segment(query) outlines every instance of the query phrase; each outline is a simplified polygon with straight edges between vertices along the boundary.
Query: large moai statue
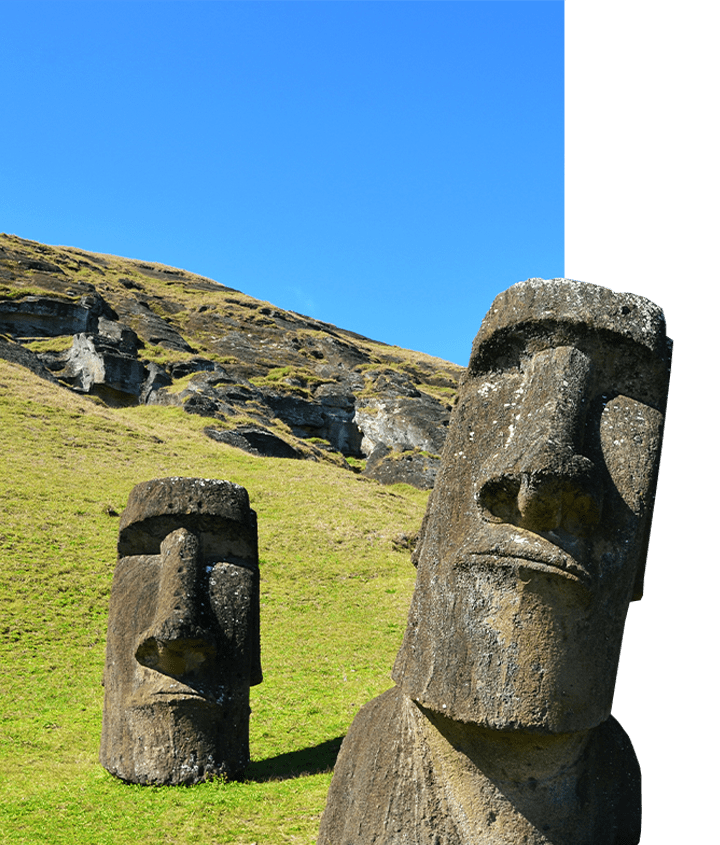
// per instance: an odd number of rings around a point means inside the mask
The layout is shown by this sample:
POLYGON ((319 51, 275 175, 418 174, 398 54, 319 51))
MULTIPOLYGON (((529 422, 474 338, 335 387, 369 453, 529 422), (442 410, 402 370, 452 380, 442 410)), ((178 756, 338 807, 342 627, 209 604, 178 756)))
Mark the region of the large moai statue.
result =
POLYGON ((641 597, 663 429, 671 350, 661 309, 643 298, 573 281, 530 279, 497 296, 475 339, 416 551, 417 578, 405 635, 392 674, 397 686, 363 707, 340 749, 317 845, 636 845, 640 836, 640 770, 628 737, 610 712, 628 602, 641 597))
POLYGON ((104 680, 105 692, 100 761, 109 772, 128 782, 147 784, 193 784, 212 776, 241 777, 249 759, 249 686, 262 682, 259 629, 259 577, 256 517, 244 488, 227 481, 190 478, 165 478, 136 485, 120 520, 118 556, 111 592, 104 680))

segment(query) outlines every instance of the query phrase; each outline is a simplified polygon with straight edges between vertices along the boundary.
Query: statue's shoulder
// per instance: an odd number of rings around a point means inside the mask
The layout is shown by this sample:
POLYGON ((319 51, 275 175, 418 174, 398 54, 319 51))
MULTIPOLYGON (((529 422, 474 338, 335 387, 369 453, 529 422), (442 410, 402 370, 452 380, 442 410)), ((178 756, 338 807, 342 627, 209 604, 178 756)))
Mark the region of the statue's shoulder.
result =
POLYGON ((392 789, 391 776, 387 762, 393 751, 397 751, 397 733, 393 741, 394 730, 402 705, 399 690, 396 686, 364 705, 355 717, 342 744, 334 770, 327 801, 320 827, 318 845, 340 845, 357 842, 353 837, 357 835, 368 805, 376 804, 376 795, 382 787, 379 781, 392 789))
POLYGON ((417 705, 395 687, 369 702, 357 714, 342 745, 335 768, 319 833, 318 845, 401 845, 406 842, 432 842, 433 825, 450 814, 438 812, 438 785, 434 783, 434 775, 427 763, 429 757, 417 705))

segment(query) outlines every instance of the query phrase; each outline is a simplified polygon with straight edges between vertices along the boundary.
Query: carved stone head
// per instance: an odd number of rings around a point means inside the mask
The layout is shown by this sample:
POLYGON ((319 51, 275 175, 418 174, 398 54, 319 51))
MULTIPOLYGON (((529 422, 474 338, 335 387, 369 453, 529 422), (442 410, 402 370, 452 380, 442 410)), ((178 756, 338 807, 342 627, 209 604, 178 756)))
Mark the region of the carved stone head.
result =
POLYGON ((226 481, 185 478, 166 478, 136 485, 120 521, 118 556, 111 592, 104 682, 105 694, 100 761, 110 772, 129 782, 160 784, 190 784, 214 775, 240 777, 248 761, 249 687, 262 681, 259 634, 259 578, 256 517, 244 488, 226 481))
POLYGON ((562 732, 589 729, 604 721, 610 712, 625 618, 629 601, 640 599, 659 462, 671 353, 661 309, 644 298, 574 281, 532 279, 512 287, 496 298, 476 338, 451 421, 438 478, 431 496, 415 558, 419 572, 405 635, 392 677, 412 699, 451 718, 496 728, 562 732))

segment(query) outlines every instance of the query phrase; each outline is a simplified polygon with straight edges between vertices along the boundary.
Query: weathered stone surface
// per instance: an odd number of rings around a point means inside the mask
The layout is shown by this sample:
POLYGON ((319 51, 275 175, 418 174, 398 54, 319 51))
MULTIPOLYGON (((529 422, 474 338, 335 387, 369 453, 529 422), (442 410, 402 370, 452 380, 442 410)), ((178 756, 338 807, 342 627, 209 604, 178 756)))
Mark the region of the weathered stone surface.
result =
POLYGON ((434 485, 436 477, 440 464, 440 460, 438 456, 428 454, 416 449, 399 451, 389 449, 384 443, 380 443, 368 457, 363 474, 379 481, 384 484, 406 483, 421 489, 431 489, 434 485))
POLYGON ((13 363, 31 370, 34 373, 44 379, 57 384, 57 380, 39 357, 16 342, 0 337, 0 357, 13 363))
POLYGON ((317 845, 398 845, 409 842, 498 845, 637 845, 640 833, 639 769, 629 741, 610 713, 624 623, 629 601, 640 598, 659 461, 671 353, 661 310, 646 299, 572 281, 531 279, 497 296, 478 334, 453 414, 442 460, 414 556, 419 570, 404 639, 392 673, 398 687, 365 706, 353 724, 338 758, 317 845))
POLYGON ((162 346, 169 349, 185 352, 193 352, 192 347, 182 336, 178 330, 172 326, 168 320, 154 313, 150 308, 149 304, 141 299, 127 298, 117 303, 117 310, 120 317, 123 321, 132 327, 143 341, 150 344, 162 346))
POLYGON ((628 737, 612 716, 589 735, 545 736, 531 733, 491 731, 472 724, 452 721, 421 707, 396 686, 361 708, 341 747, 319 833, 318 845, 359 845, 366 843, 469 845, 583 845, 588 842, 606 845, 630 845, 640 840, 640 772, 628 737))
POLYGON ((398 451, 410 449, 420 449, 437 455, 442 451, 450 415, 449 409, 440 402, 424 394, 420 394, 416 397, 388 395, 382 395, 359 400, 353 421, 362 434, 361 449, 362 453, 368 455, 381 443, 398 451))
POLYGON ((176 362, 170 366, 170 370, 173 379, 179 379, 196 372, 211 372, 215 370, 217 366, 214 362, 198 357, 185 361, 176 362))
POLYGON ((146 374, 139 397, 140 404, 151 404, 150 397, 163 387, 167 387, 172 383, 172 379, 163 366, 150 362, 145 369, 146 374))
POLYGON ((0 301, 0 329, 11 332, 18 337, 39 337, 63 335, 70 335, 81 332, 93 331, 97 324, 97 315, 93 314, 91 309, 82 304, 58 298, 41 296, 28 296, 20 299, 0 301))
POLYGON ((249 687, 261 682, 259 623, 259 576, 257 546, 257 522, 244 488, 226 481, 170 477, 135 486, 120 521, 118 559, 111 592, 104 682, 105 692, 100 761, 107 770, 123 780, 144 784, 192 784, 213 776, 241 777, 248 762, 249 687))
POLYGON ((289 425, 295 435, 305 438, 321 438, 327 440, 339 451, 347 455, 359 455, 361 436, 354 419, 354 396, 339 385, 322 385, 311 400, 286 392, 262 390, 262 400, 278 418, 289 425))
POLYGON ((259 426, 244 425, 232 430, 217 430, 210 428, 205 428, 205 433, 214 440, 224 443, 258 456, 299 459, 305 457, 285 441, 266 429, 259 426))
POLYGON ((98 394, 112 404, 116 399, 122 402, 136 402, 141 392, 145 377, 145 369, 141 361, 132 355, 122 351, 122 339, 115 343, 99 335, 89 335, 81 333, 73 336, 73 344, 67 356, 65 369, 59 376, 62 380, 74 384, 81 392, 98 394))

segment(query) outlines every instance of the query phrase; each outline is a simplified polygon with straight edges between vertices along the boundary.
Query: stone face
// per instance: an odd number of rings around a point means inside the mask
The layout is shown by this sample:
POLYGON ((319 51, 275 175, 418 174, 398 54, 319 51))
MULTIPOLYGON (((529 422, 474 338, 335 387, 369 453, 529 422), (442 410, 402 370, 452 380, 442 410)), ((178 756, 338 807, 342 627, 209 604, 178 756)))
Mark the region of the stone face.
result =
POLYGON ((629 742, 610 714, 625 617, 630 600, 640 598, 659 461, 671 354, 661 310, 643 298, 573 281, 531 279, 497 296, 479 331, 453 414, 440 468, 414 556, 419 570, 404 640, 392 672, 398 688, 367 706, 351 729, 338 761, 318 844, 429 842, 423 824, 447 843, 602 845, 639 841, 639 770, 629 742), (405 735, 385 773, 371 776, 365 756, 405 735), (394 827, 385 821, 402 805, 423 807, 416 816, 402 810, 394 827))
POLYGON ((259 578, 256 517, 244 488, 226 481, 170 477, 136 485, 121 517, 117 564, 111 593, 104 678, 105 694, 100 761, 109 772, 126 781, 144 784, 192 784, 213 776, 241 777, 248 762, 249 687, 262 681, 259 632, 259 578))

